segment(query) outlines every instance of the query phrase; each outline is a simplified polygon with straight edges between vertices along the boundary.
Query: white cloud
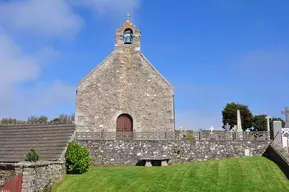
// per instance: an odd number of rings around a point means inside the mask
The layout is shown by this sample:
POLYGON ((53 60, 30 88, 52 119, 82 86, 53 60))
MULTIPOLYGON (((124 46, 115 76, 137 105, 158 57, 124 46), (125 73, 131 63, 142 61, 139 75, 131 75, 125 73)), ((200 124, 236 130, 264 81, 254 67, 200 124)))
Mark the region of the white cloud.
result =
POLYGON ((1 92, 3 93, 7 88, 19 83, 31 80, 36 78, 39 74, 39 67, 36 60, 24 54, 20 47, 8 36, 2 33, 0 33, 0 82, 1 92))
MULTIPOLYGON (((34 116, 45 115, 49 117, 53 116, 58 115, 64 111, 59 111, 61 107, 66 105, 70 105, 75 102, 75 87, 67 85, 60 81, 55 81, 51 83, 40 83, 30 88, 20 89, 11 89, 8 91, 6 91, 6 95, 9 94, 9 99, 3 100, 1 98, 0 107, 0 117, 12 117, 25 120, 29 116, 33 115, 34 116), (54 111, 57 110, 57 112, 54 111)), ((74 111, 67 111, 68 113, 72 113, 74 111)))
POLYGON ((44 64, 49 63, 53 60, 57 59, 62 54, 55 47, 50 46, 50 42, 56 39, 61 39, 69 37, 73 37, 80 31, 84 24, 84 19, 76 12, 75 8, 83 6, 101 14, 108 13, 113 13, 114 16, 128 12, 134 12, 139 6, 140 0, 85 0, 81 1, 73 0, 20 0, 0 1, 0 117, 12 117, 25 119, 30 115, 38 115, 48 113, 52 111, 50 115, 55 112, 54 110, 59 109, 66 104, 72 105, 75 101, 75 86, 71 86, 61 81, 44 82, 39 83, 44 64), (35 47, 40 52, 34 53, 28 52, 15 40, 17 39, 33 47, 34 44, 29 41, 25 41, 25 37, 33 37, 33 42, 37 42, 37 48, 35 47), (23 84, 29 84, 24 88, 23 84))
MULTIPOLYGON (((33 58, 29 55, 25 54, 21 48, 6 34, 0 33, 0 106, 0 117, 4 117, 8 116, 27 119, 25 118, 32 114, 39 114, 46 110, 56 108, 65 103, 74 101, 75 93, 75 87, 64 84, 60 81, 56 81, 51 83, 34 84, 36 83, 41 72, 41 63, 36 58, 38 57, 33 58), (19 85, 30 82, 33 84, 30 88, 20 89, 19 85)), ((55 55, 54 51, 48 48, 43 52, 54 53, 51 55, 55 55)), ((44 54, 48 59, 50 54, 44 54)))
POLYGON ((74 5, 86 7, 95 11, 98 13, 102 14, 107 13, 114 15, 117 14, 122 14, 130 12, 131 13, 135 12, 139 7, 141 1, 139 0, 70 0, 70 2, 74 5))
POLYGON ((76 92, 76 87, 74 86, 69 86, 65 84, 61 81, 54 81, 54 82, 50 84, 46 83, 40 85, 29 94, 33 93, 39 97, 37 101, 36 100, 36 105, 41 107, 42 108, 54 108, 62 104, 76 100, 75 99, 76 92))
POLYGON ((16 30, 19 32, 24 32, 27 34, 35 34, 43 36, 51 35, 58 36, 66 36, 70 34, 74 34, 83 26, 83 21, 80 16, 75 13, 70 5, 66 0, 18 0, 5 2, 0 3, 0 26, 1 24, 11 30, 16 30))
POLYGON ((71 5, 65 0, 16 0, 12 1, 0 2, 0 81, 0 117, 13 117, 25 119, 30 115, 44 114, 46 110, 59 108, 63 104, 74 101, 75 88, 65 84, 60 81, 55 81, 51 83, 44 82, 40 85, 41 74, 44 63, 58 58, 61 54, 54 47, 47 45, 48 41, 43 39, 49 37, 49 40, 56 38, 61 38, 76 34, 83 25, 83 20, 74 11, 71 5), (22 34, 21 41, 25 40, 23 34, 33 37, 33 40, 42 40, 46 43, 39 46, 40 51, 36 53, 26 52, 21 45, 16 43, 15 38, 22 34), (23 89, 23 84, 29 84, 23 89))

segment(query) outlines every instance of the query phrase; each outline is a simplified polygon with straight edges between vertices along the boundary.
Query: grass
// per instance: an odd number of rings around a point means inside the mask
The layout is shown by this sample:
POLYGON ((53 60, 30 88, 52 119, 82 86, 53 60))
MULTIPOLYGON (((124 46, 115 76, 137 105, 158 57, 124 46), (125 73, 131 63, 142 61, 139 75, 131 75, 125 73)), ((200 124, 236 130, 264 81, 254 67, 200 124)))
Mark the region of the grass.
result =
POLYGON ((135 166, 121 167, 93 167, 88 172, 81 175, 66 175, 64 180, 54 186, 53 191, 58 192, 64 191, 71 192, 159 192, 233 192, 282 192, 289 191, 289 182, 283 173, 275 163, 263 157, 246 157, 244 158, 237 158, 191 163, 180 165, 173 165, 166 167, 139 167, 135 166))

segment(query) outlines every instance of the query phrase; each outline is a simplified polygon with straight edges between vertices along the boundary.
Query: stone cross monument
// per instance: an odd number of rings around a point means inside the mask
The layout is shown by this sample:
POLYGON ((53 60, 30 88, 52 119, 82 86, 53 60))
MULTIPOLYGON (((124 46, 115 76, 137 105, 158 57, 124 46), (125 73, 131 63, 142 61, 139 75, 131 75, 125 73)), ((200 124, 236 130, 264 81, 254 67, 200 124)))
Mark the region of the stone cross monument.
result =
POLYGON ((231 127, 228 123, 224 126, 224 127, 226 131, 230 131, 231 127))
POLYGON ((289 128, 289 107, 285 107, 285 110, 280 113, 285 114, 286 117, 285 128, 289 128))
POLYGON ((237 111, 237 130, 236 130, 238 138, 241 140, 243 140, 243 131, 241 121, 241 116, 239 108, 237 111))
POLYGON ((214 127, 212 126, 210 127, 211 135, 213 133, 214 129, 214 127))
POLYGON ((238 108, 237 113, 237 130, 238 132, 242 132, 243 130, 242 129, 241 118, 240 111, 238 108))

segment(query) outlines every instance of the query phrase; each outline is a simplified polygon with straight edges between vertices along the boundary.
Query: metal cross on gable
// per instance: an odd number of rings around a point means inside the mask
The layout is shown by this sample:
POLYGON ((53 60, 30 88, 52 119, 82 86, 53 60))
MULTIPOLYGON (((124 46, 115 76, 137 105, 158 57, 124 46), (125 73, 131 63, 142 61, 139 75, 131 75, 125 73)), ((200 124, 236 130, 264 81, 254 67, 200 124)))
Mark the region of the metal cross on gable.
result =
POLYGON ((126 15, 128 21, 130 21, 131 15, 132 14, 128 13, 126 15))

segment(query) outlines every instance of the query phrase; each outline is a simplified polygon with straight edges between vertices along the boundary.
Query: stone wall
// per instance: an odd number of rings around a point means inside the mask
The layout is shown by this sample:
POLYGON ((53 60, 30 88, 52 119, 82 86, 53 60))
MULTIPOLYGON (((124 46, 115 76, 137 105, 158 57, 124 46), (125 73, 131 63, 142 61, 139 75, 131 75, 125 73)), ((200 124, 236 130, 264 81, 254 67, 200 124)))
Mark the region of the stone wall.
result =
POLYGON ((22 192, 41 191, 43 191, 45 187, 47 189, 51 187, 53 183, 57 181, 58 180, 62 179, 66 172, 65 163, 63 162, 37 162, 36 164, 28 162, 22 162, 16 164, 16 168, 18 171, 23 173, 22 184, 22 192))
POLYGON ((175 164, 179 164, 188 162, 201 161, 226 158, 248 156, 262 156, 268 146, 270 141, 134 141, 111 141, 91 140, 89 141, 79 140, 78 143, 89 148, 94 165, 136 165, 139 161, 139 157, 161 156, 170 158, 169 163, 175 164))
POLYGON ((267 148, 267 149, 265 153, 264 152, 264 156, 268 158, 274 162, 276 163, 286 176, 289 180, 289 162, 288 151, 286 150, 282 147, 278 145, 272 144, 267 148))

